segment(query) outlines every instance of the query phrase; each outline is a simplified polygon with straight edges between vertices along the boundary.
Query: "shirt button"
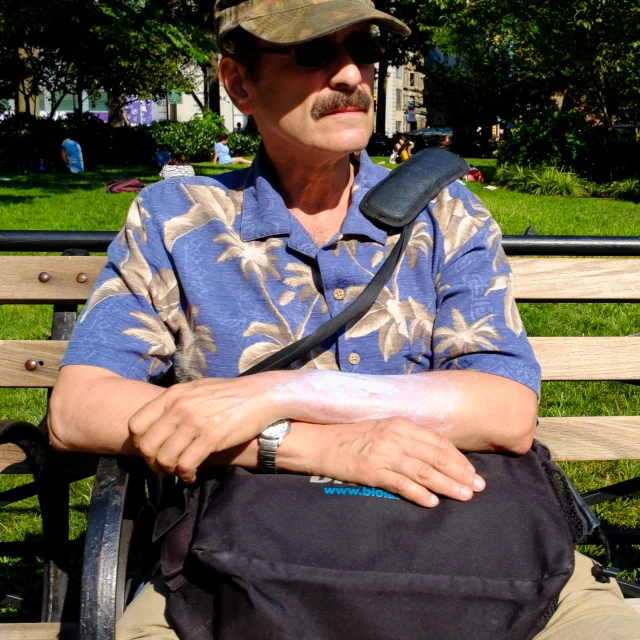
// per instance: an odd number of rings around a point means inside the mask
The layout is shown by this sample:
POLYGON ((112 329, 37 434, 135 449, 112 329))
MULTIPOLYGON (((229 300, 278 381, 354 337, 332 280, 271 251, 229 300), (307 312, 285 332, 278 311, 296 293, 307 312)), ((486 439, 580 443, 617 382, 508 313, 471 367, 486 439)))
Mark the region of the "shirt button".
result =
POLYGON ((361 359, 360 357, 356 352, 352 353, 348 356, 348 360, 351 365, 358 365, 361 359))
POLYGON ((338 288, 334 290, 333 295, 335 299, 339 301, 344 299, 345 297, 345 292, 342 288, 338 288))

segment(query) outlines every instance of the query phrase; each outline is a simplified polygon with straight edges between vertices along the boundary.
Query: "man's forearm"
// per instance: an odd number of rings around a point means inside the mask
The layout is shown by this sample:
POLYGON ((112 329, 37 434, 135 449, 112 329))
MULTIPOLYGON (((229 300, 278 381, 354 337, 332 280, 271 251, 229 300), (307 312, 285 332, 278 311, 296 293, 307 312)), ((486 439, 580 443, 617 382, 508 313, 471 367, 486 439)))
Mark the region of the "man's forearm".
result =
POLYGON ((283 382, 272 389, 272 398, 291 418, 311 423, 329 424, 358 422, 363 420, 393 417, 403 417, 439 432, 453 442, 461 450, 474 451, 507 450, 518 453, 526 451, 530 446, 536 423, 537 400, 534 392, 523 385, 503 377, 476 371, 437 371, 407 376, 375 376, 322 371, 295 371, 283 382))
POLYGON ((128 421, 133 414, 150 401, 162 394, 164 389, 149 383, 127 379, 96 367, 75 366, 62 368, 52 395, 49 410, 49 432, 51 441, 54 446, 63 450, 91 451, 96 453, 134 455, 138 453, 131 441, 128 428, 128 421))

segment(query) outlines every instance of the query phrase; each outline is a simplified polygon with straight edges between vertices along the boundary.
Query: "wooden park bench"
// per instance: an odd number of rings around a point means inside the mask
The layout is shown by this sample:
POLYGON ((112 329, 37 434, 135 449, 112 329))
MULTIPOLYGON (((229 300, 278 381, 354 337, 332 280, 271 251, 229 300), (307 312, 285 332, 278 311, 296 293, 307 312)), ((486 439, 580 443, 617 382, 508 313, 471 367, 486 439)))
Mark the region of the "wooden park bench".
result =
MULTIPOLYGON (((126 560, 136 517, 144 501, 144 478, 139 461, 61 453, 50 450, 44 428, 13 421, 0 421, 0 473, 34 474, 34 482, 0 495, 0 506, 38 494, 42 505, 44 543, 1 543, 0 555, 44 555, 45 565, 41 624, 0 624, 0 637, 4 640, 42 640, 64 637, 86 640, 111 640, 114 624, 124 607, 127 591, 126 560), (69 481, 96 474, 85 542, 81 597, 77 607, 79 624, 61 624, 63 609, 68 606, 66 560, 70 549, 68 541, 69 481)), ((0 254, 0 304, 53 304, 53 322, 51 340, 0 340, 0 387, 52 388, 56 380, 59 364, 75 321, 77 305, 84 303, 106 258, 86 255, 29 256, 0 254)), ((532 236, 506 236, 502 244, 509 255, 580 256, 591 257, 512 257, 516 297, 519 302, 640 302, 640 238, 575 238, 532 236)), ((541 365, 544 380, 640 382, 640 339, 636 337, 552 337, 532 337, 533 348, 541 365)), ((559 461, 616 460, 640 460, 640 416, 566 416, 540 419, 537 436, 559 461)), ((70 247, 97 252, 105 250, 114 233, 0 232, 0 251, 58 251, 70 247)), ((586 500, 593 504, 640 491, 639 478, 589 493, 586 500)), ((640 531, 608 532, 613 544, 640 543, 640 531)), ((640 586, 627 582, 621 585, 631 604, 640 612, 640 586)), ((0 584, 0 595, 6 603, 20 604, 19 596, 5 592, 0 584)), ((150 497, 158 494, 156 480, 146 475, 150 497)))

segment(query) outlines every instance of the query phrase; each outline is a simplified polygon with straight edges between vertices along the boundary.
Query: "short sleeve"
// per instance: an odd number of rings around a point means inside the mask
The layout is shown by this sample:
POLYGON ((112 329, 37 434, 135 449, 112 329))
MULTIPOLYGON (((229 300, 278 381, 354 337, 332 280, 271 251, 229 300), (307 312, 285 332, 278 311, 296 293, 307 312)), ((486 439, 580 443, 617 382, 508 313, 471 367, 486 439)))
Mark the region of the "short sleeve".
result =
POLYGON ((438 197, 428 208, 435 221, 434 256, 435 260, 437 307, 433 333, 433 365, 435 369, 472 369, 506 377, 528 386, 539 395, 541 372, 528 339, 515 302, 512 272, 501 246, 501 230, 478 198, 460 183, 455 183, 440 193, 438 197))
POLYGON ((168 369, 176 349, 174 337, 179 329, 179 319, 183 317, 178 284, 160 232, 144 205, 147 188, 134 200, 129 210, 126 225, 109 247, 107 263, 101 272, 94 288, 78 320, 62 362, 62 366, 74 364, 102 367, 127 378, 146 381, 157 379, 168 369))

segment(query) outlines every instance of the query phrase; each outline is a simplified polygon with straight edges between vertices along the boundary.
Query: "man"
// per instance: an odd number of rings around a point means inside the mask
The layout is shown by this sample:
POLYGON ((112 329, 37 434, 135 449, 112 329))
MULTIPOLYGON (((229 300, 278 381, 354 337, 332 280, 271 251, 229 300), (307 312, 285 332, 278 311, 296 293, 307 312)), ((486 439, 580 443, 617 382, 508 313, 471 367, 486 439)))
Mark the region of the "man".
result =
POLYGON ((82 152, 79 143, 67 137, 61 144, 61 158, 63 162, 72 173, 76 174, 84 172, 84 164, 82 152))
MULTIPOLYGON (((149 187, 133 202, 125 228, 110 248, 109 259, 74 333, 51 401, 50 428, 52 443, 61 449, 142 455, 152 469, 193 482, 200 465, 258 467, 260 433, 271 424, 288 419, 292 427, 275 452, 276 468, 382 488, 426 508, 437 508, 439 495, 466 502, 485 485, 460 451, 527 452, 534 434, 540 374, 512 299, 511 275, 500 246, 500 230, 479 201, 458 182, 447 187, 419 217, 402 263, 367 315, 291 369, 236 378, 239 373, 314 330, 352 301, 369 281, 398 238, 365 219, 358 209, 364 194, 387 174, 362 152, 372 132, 374 64, 380 57, 376 28, 407 35, 407 27, 366 0, 293 1, 219 0, 214 10, 221 52, 220 77, 236 108, 257 121, 264 145, 250 170, 233 172, 218 178, 181 178, 149 187), (150 384, 172 365, 179 383, 166 390, 150 384)), ((617 587, 594 582, 588 559, 579 559, 578 570, 562 595, 560 606, 540 639, 606 637, 640 637, 637 617, 623 604, 617 587)), ((176 638, 164 615, 164 584, 158 579, 147 585, 119 623, 118 638, 176 638)))

